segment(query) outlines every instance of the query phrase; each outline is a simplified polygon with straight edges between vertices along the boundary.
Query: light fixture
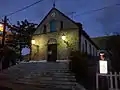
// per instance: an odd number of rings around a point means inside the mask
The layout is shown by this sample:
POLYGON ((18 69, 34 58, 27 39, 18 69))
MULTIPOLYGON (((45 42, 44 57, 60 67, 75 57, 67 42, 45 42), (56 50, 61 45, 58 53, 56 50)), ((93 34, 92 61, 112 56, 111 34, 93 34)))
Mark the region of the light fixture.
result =
POLYGON ((66 36, 63 34, 61 38, 63 39, 61 40, 66 40, 66 36))
POLYGON ((0 24, 0 31, 3 31, 3 24, 0 24))
POLYGON ((34 39, 30 41, 32 42, 30 43, 35 44, 35 40, 34 39))

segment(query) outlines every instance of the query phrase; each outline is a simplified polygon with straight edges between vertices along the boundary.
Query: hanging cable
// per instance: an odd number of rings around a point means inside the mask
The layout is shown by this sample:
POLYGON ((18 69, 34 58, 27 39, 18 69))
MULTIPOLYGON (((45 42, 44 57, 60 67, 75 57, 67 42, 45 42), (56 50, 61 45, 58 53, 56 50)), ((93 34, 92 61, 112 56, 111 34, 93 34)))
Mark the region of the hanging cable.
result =
POLYGON ((107 6, 97 9, 96 9, 82 13, 76 15, 74 16, 78 16, 88 14, 102 10, 107 9, 105 8, 109 8, 113 6, 117 6, 120 5, 120 4, 114 4, 116 5, 107 6))
POLYGON ((10 16, 19 12, 31 7, 45 0, 40 0, 38 1, 37 1, 31 4, 20 9, 15 11, 15 12, 10 13, 6 15, 4 15, 1 17, 6 16, 10 16))

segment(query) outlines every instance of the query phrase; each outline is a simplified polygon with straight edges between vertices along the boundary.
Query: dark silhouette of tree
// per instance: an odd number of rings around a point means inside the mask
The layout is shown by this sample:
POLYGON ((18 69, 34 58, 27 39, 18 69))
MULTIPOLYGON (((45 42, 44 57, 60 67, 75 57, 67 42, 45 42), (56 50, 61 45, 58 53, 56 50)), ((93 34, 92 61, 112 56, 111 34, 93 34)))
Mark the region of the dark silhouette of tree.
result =
POLYGON ((1 60, 2 60, 2 69, 5 69, 13 65, 16 65, 16 60, 17 56, 16 52, 9 47, 10 46, 5 45, 3 48, 1 60))
POLYGON ((12 46, 15 47, 16 47, 16 50, 17 48, 20 52, 20 56, 21 54, 22 48, 27 46, 28 47, 30 48, 31 46, 31 40, 32 36, 36 29, 37 24, 28 22, 26 19, 23 21, 17 21, 17 24, 12 26, 12 29, 10 26, 10 29, 13 34, 13 38, 15 38, 10 42, 12 42, 12 46))
POLYGON ((17 21, 17 25, 13 25, 14 28, 11 29, 11 31, 14 35, 15 34, 17 41, 20 42, 24 43, 24 44, 29 46, 31 39, 32 34, 33 34, 36 29, 36 25, 38 24, 31 23, 29 22, 25 19, 24 21, 17 21))
POLYGON ((107 50, 109 50, 112 54, 110 60, 111 58, 111 62, 112 68, 116 71, 120 71, 120 35, 119 34, 115 34, 115 35, 109 37, 107 41, 106 42, 106 46, 107 50))

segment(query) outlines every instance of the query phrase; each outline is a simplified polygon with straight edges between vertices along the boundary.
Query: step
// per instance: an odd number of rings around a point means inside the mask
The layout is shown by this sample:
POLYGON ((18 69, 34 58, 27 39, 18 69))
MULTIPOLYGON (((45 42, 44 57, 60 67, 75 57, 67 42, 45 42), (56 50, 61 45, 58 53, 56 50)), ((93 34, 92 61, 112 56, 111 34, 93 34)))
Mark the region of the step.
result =
POLYGON ((68 89, 69 90, 70 89, 71 90, 73 86, 76 86, 76 83, 72 84, 67 85, 69 84, 66 85, 62 84, 53 84, 39 83, 31 83, 23 82, 25 83, 21 82, 13 82, 13 84, 25 85, 38 88, 55 88, 68 89))
POLYGON ((58 72, 42 72, 40 73, 36 74, 38 73, 34 73, 30 76, 34 75, 39 76, 75 76, 75 74, 71 73, 58 72))
POLYGON ((57 72, 62 72, 67 73, 71 73, 71 71, 69 70, 61 70, 57 69, 59 70, 46 70, 46 72, 54 72, 52 73, 57 72))
POLYGON ((66 72, 67 73, 61 72, 54 72, 54 75, 68 75, 73 76, 76 75, 72 73, 68 73, 66 72))
POLYGON ((74 78, 56 78, 52 77, 54 78, 48 77, 43 77, 38 80, 42 80, 51 81, 49 80, 56 81, 76 81, 76 79, 74 78))
POLYGON ((40 82, 38 81, 58 81, 62 82, 60 81, 65 82, 76 82, 76 79, 74 78, 68 78, 70 79, 66 78, 56 78, 46 77, 42 77, 40 78, 36 79, 38 78, 34 79, 34 78, 25 79, 27 78, 19 79, 16 80, 20 81, 24 81, 22 82, 26 81, 29 82, 36 81, 40 82))
POLYGON ((66 81, 55 80, 57 81, 53 80, 32 80, 28 79, 30 80, 19 79, 18 82, 25 83, 38 83, 42 84, 40 83, 49 84, 55 84, 59 85, 57 84, 64 85, 72 85, 76 82, 66 81))
POLYGON ((75 76, 70 75, 64 76, 66 75, 61 76, 63 75, 55 75, 49 76, 46 75, 42 76, 39 77, 48 77, 61 78, 75 78, 75 76))

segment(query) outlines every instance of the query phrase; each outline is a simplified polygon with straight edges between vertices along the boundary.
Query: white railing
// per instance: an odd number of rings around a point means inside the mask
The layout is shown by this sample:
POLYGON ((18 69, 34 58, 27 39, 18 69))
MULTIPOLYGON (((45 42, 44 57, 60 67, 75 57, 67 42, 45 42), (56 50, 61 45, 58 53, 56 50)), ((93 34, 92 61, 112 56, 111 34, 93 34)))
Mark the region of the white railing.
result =
POLYGON ((96 76, 96 90, 99 90, 99 77, 102 76, 105 78, 107 78, 107 79, 109 83, 106 84, 109 84, 108 87, 109 85, 108 90, 120 90, 120 86, 119 88, 120 84, 120 71, 119 73, 115 72, 114 73, 110 72, 109 74, 103 74, 97 73, 96 76))

